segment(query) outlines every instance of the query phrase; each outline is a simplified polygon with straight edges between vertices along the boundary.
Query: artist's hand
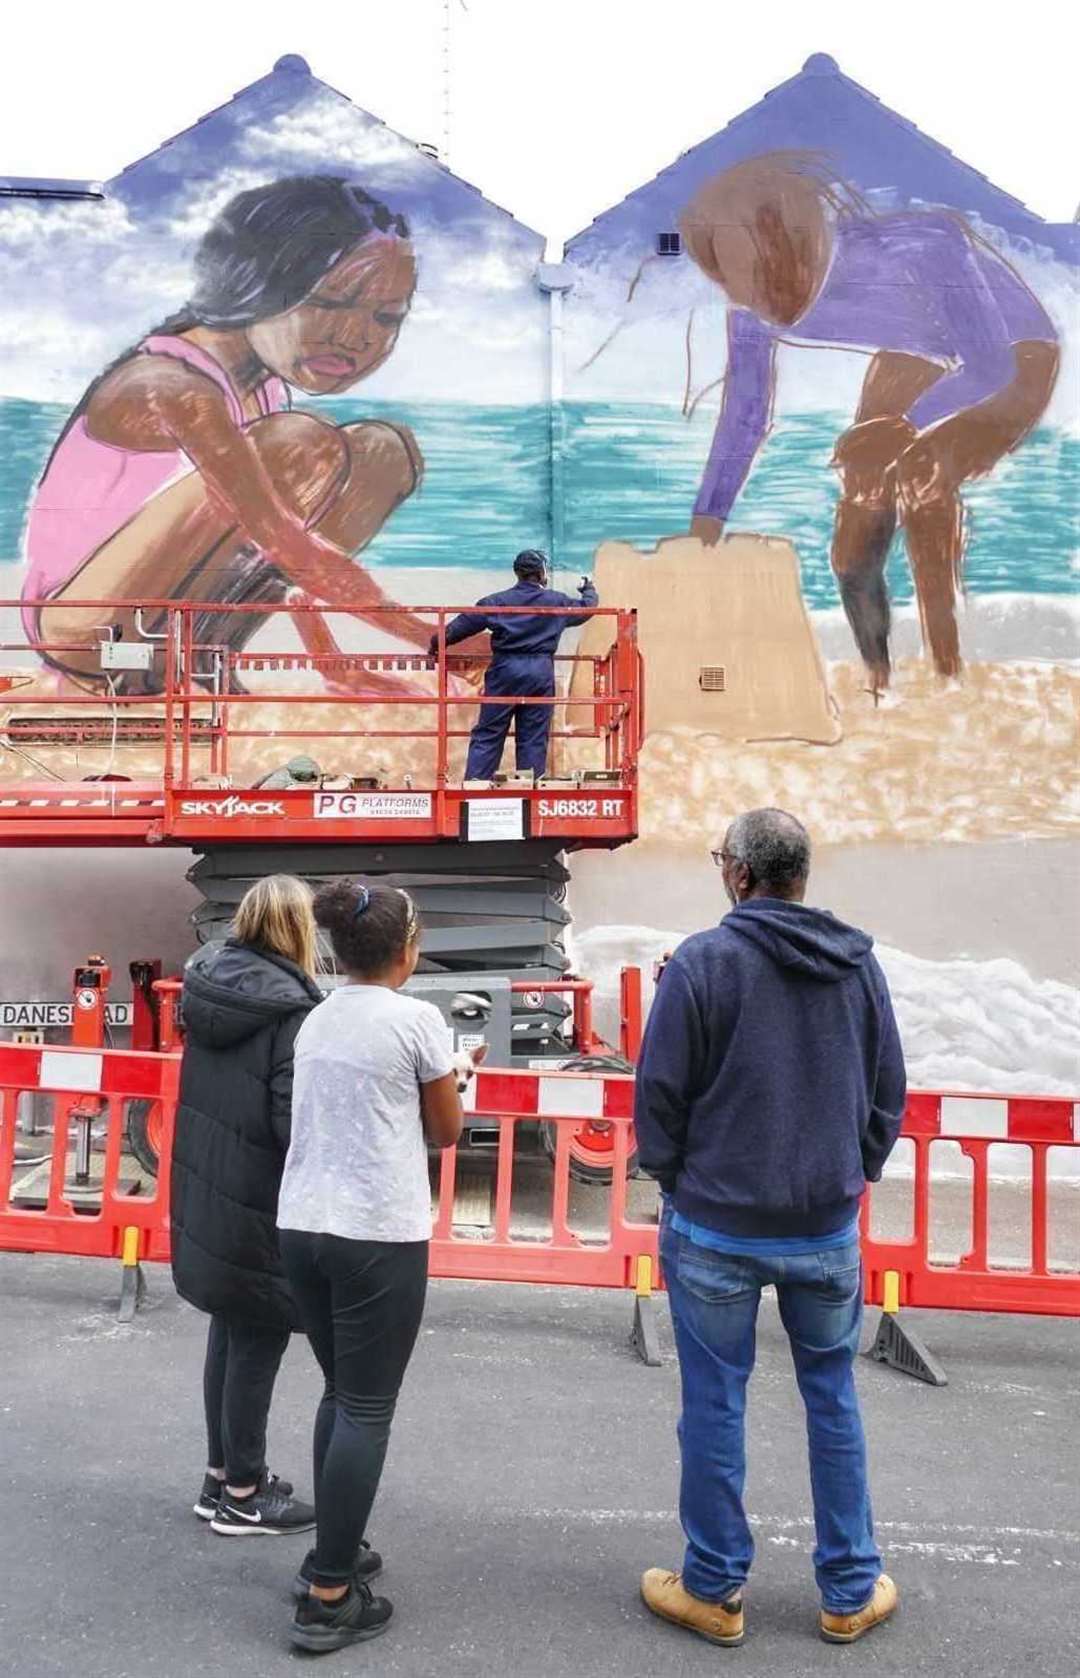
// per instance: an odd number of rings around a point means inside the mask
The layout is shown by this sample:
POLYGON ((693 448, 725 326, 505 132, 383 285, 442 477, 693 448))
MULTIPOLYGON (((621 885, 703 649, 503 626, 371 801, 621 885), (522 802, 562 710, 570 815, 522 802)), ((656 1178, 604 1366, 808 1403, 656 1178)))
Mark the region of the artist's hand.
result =
POLYGON ((713 546, 718 544, 723 534, 724 523, 722 519, 704 515, 696 515, 691 519, 690 535, 698 539, 708 546, 713 546))
MULTIPOLYGON (((446 677, 446 693, 448 698, 453 699, 471 698, 472 692, 479 683, 483 667, 477 661, 455 658, 452 668, 448 667, 446 677)), ((426 661, 426 668, 430 671, 436 671, 438 667, 437 642, 433 637, 426 661)))

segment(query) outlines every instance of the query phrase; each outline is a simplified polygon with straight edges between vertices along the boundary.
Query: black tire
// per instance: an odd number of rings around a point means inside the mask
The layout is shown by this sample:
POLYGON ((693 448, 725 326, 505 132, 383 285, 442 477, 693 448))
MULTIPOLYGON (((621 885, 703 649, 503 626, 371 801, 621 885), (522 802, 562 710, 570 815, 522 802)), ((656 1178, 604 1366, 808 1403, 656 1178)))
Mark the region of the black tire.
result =
MULTIPOLYGON (((578 1055, 560 1063, 561 1070, 571 1071, 633 1073, 634 1066, 621 1055, 613 1053, 601 1055, 578 1055)), ((573 1181, 592 1186, 609 1186, 613 1180, 614 1164, 592 1163, 571 1145, 569 1173, 573 1181)), ((553 1162, 556 1156, 558 1125, 550 1121, 541 1121, 539 1127, 541 1145, 553 1162)), ((627 1180, 636 1176, 638 1167, 638 1154, 635 1147, 627 1157, 627 1180)))
POLYGON ((157 1103, 149 1099, 134 1099, 128 1103, 127 1114, 128 1148, 146 1175, 156 1178, 158 1174, 159 1159, 154 1132, 160 1120, 157 1103))

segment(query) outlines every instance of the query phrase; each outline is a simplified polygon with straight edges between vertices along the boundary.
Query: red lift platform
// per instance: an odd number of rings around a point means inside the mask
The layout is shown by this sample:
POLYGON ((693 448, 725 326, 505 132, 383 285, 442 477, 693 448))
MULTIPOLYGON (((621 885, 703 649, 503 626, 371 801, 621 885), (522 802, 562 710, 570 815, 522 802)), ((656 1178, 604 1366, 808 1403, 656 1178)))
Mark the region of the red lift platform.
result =
POLYGON ((578 1051, 566 998, 567 852, 623 846, 637 833, 637 760, 643 732, 643 683, 634 612, 600 607, 593 615, 611 628, 605 651, 585 656, 570 650, 556 658, 557 697, 520 700, 554 709, 549 773, 538 782, 508 773, 490 784, 463 782, 466 742, 479 710, 487 638, 445 650, 445 631, 455 606, 410 609, 437 640, 438 657, 402 645, 379 627, 383 616, 399 630, 394 608, 371 609, 359 625, 347 611, 292 596, 279 607, 143 600, 63 603, 68 642, 39 644, 40 666, 28 670, 26 645, 0 647, 0 846, 173 846, 198 853, 188 877, 205 899, 191 917, 200 942, 224 937, 243 893, 259 876, 288 871, 313 882, 352 873, 406 888, 418 903, 424 926, 418 986, 449 1005, 461 990, 483 990, 495 1010, 488 1038, 518 1064, 578 1051), (285 769, 299 753, 311 761, 302 781, 285 769))
MULTIPOLYGON (((326 620, 345 621, 332 607, 292 606, 271 616, 264 607, 149 601, 78 603, 89 625, 123 616, 139 627, 137 638, 114 641, 101 630, 101 666, 82 677, 57 676, 51 693, 25 669, 0 675, 0 745, 9 748, 0 778, 0 845, 173 845, 199 849, 241 843, 294 845, 545 841, 561 850, 622 845, 637 831, 637 758, 642 732, 642 676, 634 613, 606 607, 594 613, 611 624, 611 644, 603 656, 559 655, 560 696, 520 702, 555 708, 552 755, 565 765, 535 786, 510 776, 499 785, 462 785, 460 763, 480 694, 478 657, 442 651, 445 626, 460 608, 417 608, 439 638, 440 656, 433 662, 417 652, 342 652, 331 637, 326 620), (313 786, 265 789, 256 783, 298 750, 325 760, 330 771, 313 786), (210 616, 250 614, 258 622, 251 651, 199 640, 197 624, 210 616), (570 668, 584 662, 592 667, 591 697, 568 698, 570 668), (389 771, 373 766, 379 752, 392 759, 389 771), (78 775, 88 757, 95 771, 78 775)), ((88 655, 81 637, 79 646, 43 645, 37 650, 56 666, 88 655)), ((0 645, 0 670, 6 655, 25 655, 26 648, 0 645)))

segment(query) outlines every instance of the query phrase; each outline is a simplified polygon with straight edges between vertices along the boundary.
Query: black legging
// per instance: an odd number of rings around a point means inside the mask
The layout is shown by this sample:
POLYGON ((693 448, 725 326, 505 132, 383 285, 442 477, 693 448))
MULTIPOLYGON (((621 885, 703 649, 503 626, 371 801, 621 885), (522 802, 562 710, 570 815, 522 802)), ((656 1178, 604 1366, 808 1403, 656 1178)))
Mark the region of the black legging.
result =
POLYGON ((238 1487, 257 1483, 265 1467, 267 1420, 276 1376, 291 1335, 289 1330, 263 1327, 244 1320, 214 1314, 210 1321, 204 1369, 204 1397, 208 1442, 208 1466, 225 1470, 228 1484, 238 1487))
POLYGON ((314 1583, 333 1587, 350 1579, 379 1484, 397 1398, 422 1319, 427 1283, 428 1242, 394 1243, 349 1240, 329 1235, 282 1229, 279 1233, 281 1254, 297 1306, 327 1384, 316 1414, 314 1437, 314 1477, 317 1530, 313 1575, 314 1583))

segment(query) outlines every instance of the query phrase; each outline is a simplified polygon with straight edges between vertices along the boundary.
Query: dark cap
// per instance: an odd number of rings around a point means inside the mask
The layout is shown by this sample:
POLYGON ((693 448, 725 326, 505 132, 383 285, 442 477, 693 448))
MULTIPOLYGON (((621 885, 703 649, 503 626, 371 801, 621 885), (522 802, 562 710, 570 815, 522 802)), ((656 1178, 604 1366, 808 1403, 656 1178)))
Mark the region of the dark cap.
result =
POLYGON ((516 575, 521 578, 530 577, 538 577, 544 575, 548 568, 548 558, 541 550, 533 549, 520 551, 514 560, 513 568, 516 575))

